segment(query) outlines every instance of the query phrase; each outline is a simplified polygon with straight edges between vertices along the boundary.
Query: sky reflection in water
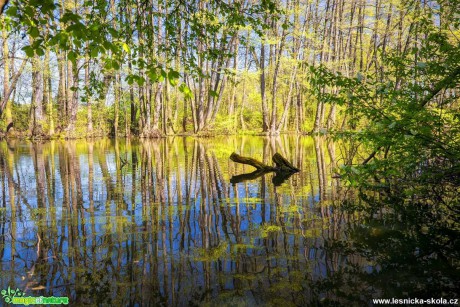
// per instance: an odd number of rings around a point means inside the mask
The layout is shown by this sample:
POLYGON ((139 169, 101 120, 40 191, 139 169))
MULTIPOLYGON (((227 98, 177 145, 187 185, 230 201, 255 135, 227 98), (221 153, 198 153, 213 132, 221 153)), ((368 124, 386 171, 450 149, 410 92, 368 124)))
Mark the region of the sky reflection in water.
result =
POLYGON ((264 305, 271 304, 298 305, 319 304, 326 302, 368 304, 371 297, 383 297, 392 286, 376 285, 371 277, 381 273, 382 265, 378 263, 379 255, 351 250, 353 236, 363 225, 358 216, 337 210, 336 205, 350 196, 350 191, 339 187, 339 181, 330 177, 337 162, 346 159, 347 150, 343 145, 319 138, 285 136, 277 139, 266 139, 259 137, 231 137, 207 139, 177 138, 138 141, 108 140, 33 143, 9 141, 0 143, 1 188, 0 197, 0 288, 15 287, 35 296, 69 296, 71 304, 160 305, 210 305, 221 304, 264 305), (236 164, 228 158, 233 151, 271 164, 270 157, 277 151, 302 170, 276 187, 272 182, 274 174, 270 173, 253 180, 231 183, 232 176, 253 172, 253 167, 236 164))

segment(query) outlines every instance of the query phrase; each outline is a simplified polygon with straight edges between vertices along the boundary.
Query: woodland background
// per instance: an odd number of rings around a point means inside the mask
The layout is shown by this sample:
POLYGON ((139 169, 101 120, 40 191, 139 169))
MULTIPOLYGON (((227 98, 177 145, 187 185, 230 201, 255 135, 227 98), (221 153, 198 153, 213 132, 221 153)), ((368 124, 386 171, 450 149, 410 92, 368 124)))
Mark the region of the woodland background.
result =
POLYGON ((0 70, 2 88, 0 112, 1 116, 0 130, 3 135, 40 138, 59 137, 71 138, 109 135, 154 137, 175 134, 262 133, 274 135, 284 132, 297 133, 393 129, 403 126, 417 134, 436 128, 451 130, 458 122, 458 81, 460 61, 459 1, 344 0, 184 1, 174 0, 10 1, 1 17, 2 47, 0 70), (428 126, 415 126, 418 113, 428 126))

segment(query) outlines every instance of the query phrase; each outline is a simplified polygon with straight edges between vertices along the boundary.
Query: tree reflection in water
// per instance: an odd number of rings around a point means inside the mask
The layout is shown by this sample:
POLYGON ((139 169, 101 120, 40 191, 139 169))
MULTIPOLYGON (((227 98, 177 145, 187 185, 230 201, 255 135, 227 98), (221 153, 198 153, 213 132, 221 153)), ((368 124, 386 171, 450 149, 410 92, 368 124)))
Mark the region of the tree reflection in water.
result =
POLYGON ((419 195, 410 201, 398 191, 361 191, 341 188, 338 179, 332 179, 333 168, 353 158, 341 154, 350 152, 346 145, 319 138, 283 136, 277 139, 250 137, 202 139, 174 138, 140 141, 110 140, 33 143, 12 141, 0 143, 0 288, 16 287, 33 296, 69 296, 71 304, 156 305, 276 304, 295 305, 367 305, 372 297, 454 297, 459 283, 458 200, 453 187, 450 192, 437 190, 424 198, 419 195), (274 173, 231 181, 232 176, 253 172, 252 167, 233 163, 227 158, 234 151, 269 163, 274 152, 279 152, 303 171, 288 178, 279 187, 274 173), (442 201, 429 202, 440 196, 442 201))

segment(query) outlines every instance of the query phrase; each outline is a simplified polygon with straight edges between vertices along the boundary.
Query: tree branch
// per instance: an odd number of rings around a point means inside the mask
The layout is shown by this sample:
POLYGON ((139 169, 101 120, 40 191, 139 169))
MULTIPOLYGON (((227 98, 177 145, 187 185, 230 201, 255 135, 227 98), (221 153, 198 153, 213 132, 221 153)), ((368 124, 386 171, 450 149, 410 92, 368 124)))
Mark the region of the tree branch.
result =
POLYGON ((11 83, 5 95, 0 103, 0 117, 2 116, 4 108, 5 108, 11 94, 16 86, 16 84, 26 65, 28 61, 28 58, 24 59, 19 69, 16 73, 11 81, 11 83))
POLYGON ((8 0, 0 0, 0 15, 3 14, 5 6, 8 4, 8 0))
POLYGON ((446 88, 455 83, 455 79, 459 77, 460 75, 460 66, 455 69, 448 75, 442 80, 438 82, 432 91, 419 103, 419 107, 422 108, 432 100, 442 89, 446 88))

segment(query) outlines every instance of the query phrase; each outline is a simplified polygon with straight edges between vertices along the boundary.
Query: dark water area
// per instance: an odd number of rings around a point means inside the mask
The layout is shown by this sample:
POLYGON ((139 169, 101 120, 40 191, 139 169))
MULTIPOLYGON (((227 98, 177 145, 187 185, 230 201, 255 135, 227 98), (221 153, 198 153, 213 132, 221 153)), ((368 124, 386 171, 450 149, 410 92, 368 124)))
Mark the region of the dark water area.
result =
POLYGON ((157 140, 115 140, 30 142, 16 141, 0 141, 0 289, 19 289, 29 296, 68 296, 70 305, 163 306, 362 306, 373 305, 372 298, 458 298, 460 281, 460 238, 458 194, 445 193, 437 197, 421 197, 420 191, 411 194, 404 190, 386 194, 358 187, 348 188, 334 175, 336 168, 360 155, 347 144, 322 138, 284 136, 276 139, 257 137, 224 137, 204 139, 172 138, 157 140), (239 175, 254 172, 253 167, 232 162, 229 158, 232 151, 270 164, 273 153, 279 152, 302 171, 291 176, 280 177, 273 173, 250 179, 239 175))

